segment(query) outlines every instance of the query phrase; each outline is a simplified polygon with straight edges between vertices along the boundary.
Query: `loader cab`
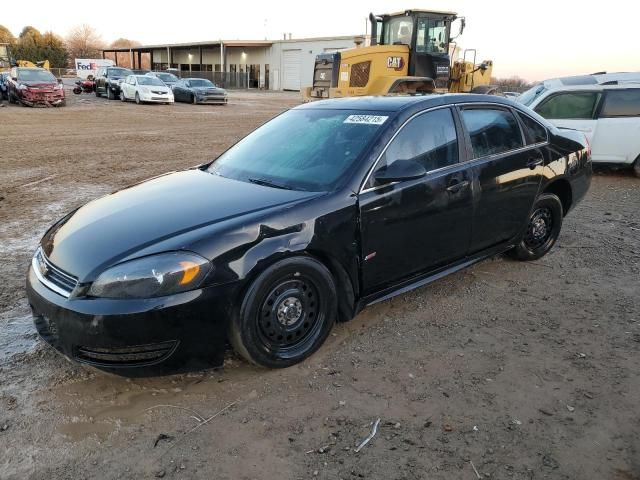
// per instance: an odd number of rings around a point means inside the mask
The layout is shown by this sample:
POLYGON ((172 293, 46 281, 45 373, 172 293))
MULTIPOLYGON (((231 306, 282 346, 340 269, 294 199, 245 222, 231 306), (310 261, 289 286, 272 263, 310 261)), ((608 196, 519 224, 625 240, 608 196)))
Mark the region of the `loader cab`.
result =
MULTIPOLYGON (((408 76, 429 77, 435 81, 437 88, 448 88, 450 73, 450 58, 449 51, 451 40, 451 30, 452 24, 458 17, 456 13, 449 12, 418 10, 408 10, 400 13, 380 15, 370 14, 371 30, 371 45, 396 45, 403 44, 409 46, 409 55, 408 76)), ((459 31, 456 36, 462 33, 464 26, 464 18, 459 18, 459 31)))

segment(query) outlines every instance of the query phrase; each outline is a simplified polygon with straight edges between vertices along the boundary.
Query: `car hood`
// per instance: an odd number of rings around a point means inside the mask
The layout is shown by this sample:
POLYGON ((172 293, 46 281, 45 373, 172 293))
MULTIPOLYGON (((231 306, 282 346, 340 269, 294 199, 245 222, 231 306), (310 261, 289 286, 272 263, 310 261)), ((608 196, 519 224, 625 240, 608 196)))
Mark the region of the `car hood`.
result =
POLYGON ((229 179, 195 169, 164 175, 124 189, 86 204, 53 226, 42 239, 42 248, 53 264, 77 277, 80 282, 91 281, 106 268, 120 261, 155 252, 153 246, 162 243, 160 250, 189 248, 184 234, 208 227, 275 207, 279 207, 320 195, 319 193, 277 189, 229 179), (180 244, 172 245, 170 241, 174 236, 180 244))
POLYGON ((38 81, 20 81, 17 83, 25 85, 30 88, 53 88, 57 86, 59 82, 55 81, 48 82, 38 81))

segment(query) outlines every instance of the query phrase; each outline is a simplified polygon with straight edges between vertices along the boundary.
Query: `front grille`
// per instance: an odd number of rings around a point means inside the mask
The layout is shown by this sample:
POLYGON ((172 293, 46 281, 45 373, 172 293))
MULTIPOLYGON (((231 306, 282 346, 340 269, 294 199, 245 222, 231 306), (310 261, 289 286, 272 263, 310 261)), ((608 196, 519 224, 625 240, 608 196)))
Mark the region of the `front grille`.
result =
POLYGON ((32 262, 32 266, 37 277, 45 286, 58 293, 68 298, 78 284, 78 279, 72 275, 64 271, 51 263, 40 247, 34 257, 32 262))
POLYGON ((117 367, 150 365, 161 361, 169 357, 175 350, 178 344, 177 339, 159 343, 116 348, 106 348, 79 346, 75 349, 75 357, 80 361, 86 363, 103 366, 113 366, 117 367))
POLYGON ((371 61, 367 61, 352 65, 351 69, 350 80, 350 87, 365 87, 368 83, 370 72, 371 61))

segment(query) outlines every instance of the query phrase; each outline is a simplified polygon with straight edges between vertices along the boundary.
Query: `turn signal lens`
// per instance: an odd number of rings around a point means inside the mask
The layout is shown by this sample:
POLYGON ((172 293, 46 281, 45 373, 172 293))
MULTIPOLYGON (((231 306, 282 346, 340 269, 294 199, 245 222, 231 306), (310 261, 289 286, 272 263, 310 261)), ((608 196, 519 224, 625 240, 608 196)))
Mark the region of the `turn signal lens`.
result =
POLYGON ((196 278, 200 270, 200 266, 194 262, 188 261, 181 261, 180 264, 183 268, 183 275, 179 283, 181 285, 187 285, 192 282, 194 278, 196 278))

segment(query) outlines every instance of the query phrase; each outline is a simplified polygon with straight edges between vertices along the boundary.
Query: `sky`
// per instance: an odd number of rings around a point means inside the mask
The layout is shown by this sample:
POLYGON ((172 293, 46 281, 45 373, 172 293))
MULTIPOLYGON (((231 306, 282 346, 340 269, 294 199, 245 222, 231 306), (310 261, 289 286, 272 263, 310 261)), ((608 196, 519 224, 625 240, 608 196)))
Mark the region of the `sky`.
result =
POLYGON ((51 0, 30 0, 28 16, 19 8, 3 9, 1 22, 17 35, 27 22, 41 31, 51 30, 63 36, 75 25, 86 23, 97 29, 107 43, 121 37, 137 40, 145 44, 191 42, 221 39, 280 39, 284 33, 291 33, 295 38, 342 35, 361 35, 365 33, 366 19, 370 11, 379 14, 414 8, 454 11, 466 18, 466 28, 458 43, 464 48, 476 48, 478 61, 489 59, 494 61, 494 76, 501 77, 519 76, 530 81, 567 75, 603 71, 640 71, 640 42, 637 31, 637 22, 640 17, 640 2, 632 0, 609 0, 605 2, 570 0, 534 0, 529 2, 492 0, 440 0, 426 1, 372 0, 366 3, 346 0, 303 1, 247 0, 238 3, 195 0, 183 3, 165 0, 140 0, 113 4, 113 8, 52 8, 51 0))

